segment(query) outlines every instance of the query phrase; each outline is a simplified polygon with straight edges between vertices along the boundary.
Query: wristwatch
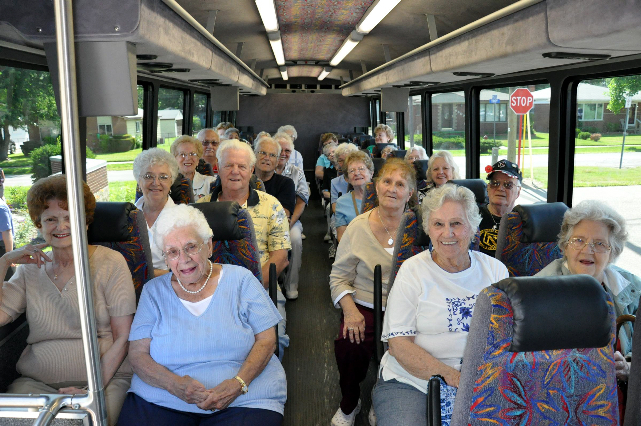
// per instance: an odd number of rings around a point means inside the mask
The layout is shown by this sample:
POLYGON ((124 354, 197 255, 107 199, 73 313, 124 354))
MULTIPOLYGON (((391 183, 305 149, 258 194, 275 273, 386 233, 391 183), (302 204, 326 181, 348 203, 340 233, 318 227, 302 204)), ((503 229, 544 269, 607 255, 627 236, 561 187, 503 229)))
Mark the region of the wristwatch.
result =
POLYGON ((247 394, 248 392, 248 387, 244 380, 238 376, 235 376, 234 379, 235 379, 239 382, 241 386, 241 390, 242 394, 247 394))

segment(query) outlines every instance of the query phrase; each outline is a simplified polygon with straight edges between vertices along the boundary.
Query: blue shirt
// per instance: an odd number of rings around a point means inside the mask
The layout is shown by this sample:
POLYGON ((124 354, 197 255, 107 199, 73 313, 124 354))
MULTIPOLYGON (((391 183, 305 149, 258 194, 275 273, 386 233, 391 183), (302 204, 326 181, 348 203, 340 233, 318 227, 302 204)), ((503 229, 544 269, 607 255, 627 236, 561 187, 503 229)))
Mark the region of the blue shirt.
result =
MULTIPOLYGON (((15 235, 12 218, 11 212, 8 206, 4 200, 0 199, 0 232, 5 232, 3 231, 11 230, 13 235, 15 235)), ((0 241, 3 241, 2 236, 0 233, 0 241)))
MULTIPOLYGON (((350 192, 339 197, 336 203, 335 220, 335 227, 337 228, 341 226, 347 226, 357 215, 354 209, 354 204, 352 200, 352 196, 351 192, 350 192)), ((355 199, 357 208, 360 215, 361 203, 361 199, 355 199)))
POLYGON ((343 175, 341 175, 331 180, 331 189, 330 193, 331 199, 331 203, 335 203, 339 196, 339 192, 341 195, 347 193, 348 183, 345 179, 343 175))
POLYGON ((334 166, 333 165, 329 159, 328 158, 328 157, 323 154, 321 154, 317 160, 316 166, 321 166, 325 168, 331 168, 334 166))
MULTIPOLYGON (((130 341, 151 338, 150 353, 153 360, 179 376, 189 375, 210 390, 225 380, 235 377, 255 343, 255 335, 276 325, 282 319, 260 282, 247 269, 231 265, 223 265, 223 273, 209 305, 202 315, 195 316, 183 305, 171 286, 171 274, 166 274, 150 281, 144 286, 129 337, 130 341)), ((283 414, 286 400, 286 382, 285 373, 278 359, 273 354, 266 367, 248 386, 249 392, 236 398, 229 406, 266 409, 283 414)), ((147 384, 135 374, 129 390, 151 403, 180 411, 207 414, 212 412, 199 409, 195 404, 189 404, 164 390, 147 384)))

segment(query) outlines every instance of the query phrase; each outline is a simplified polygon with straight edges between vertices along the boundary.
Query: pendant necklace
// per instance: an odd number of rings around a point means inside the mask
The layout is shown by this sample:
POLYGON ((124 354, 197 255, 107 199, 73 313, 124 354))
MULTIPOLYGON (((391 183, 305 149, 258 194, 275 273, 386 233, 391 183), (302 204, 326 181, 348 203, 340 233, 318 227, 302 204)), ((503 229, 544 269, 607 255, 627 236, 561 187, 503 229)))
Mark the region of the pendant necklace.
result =
POLYGON ((498 228, 500 223, 500 219, 499 218, 499 223, 496 222, 493 214, 489 208, 489 205, 487 209, 490 214, 490 216, 494 224, 492 228, 494 230, 498 230, 498 228))
POLYGON ((394 241, 391 235, 387 229, 385 225, 382 220, 379 209, 377 209, 377 213, 379 217, 379 220, 384 228, 389 237, 388 242, 387 240, 388 245, 392 246, 394 243, 394 241))
POLYGON ((186 292, 190 294, 197 294, 201 292, 204 289, 208 282, 212 274, 213 268, 212 262, 210 260, 209 262, 210 266, 210 270, 206 280, 205 281, 201 288, 195 291, 191 291, 186 289, 183 285, 178 277, 176 276, 177 281, 180 287, 186 292))

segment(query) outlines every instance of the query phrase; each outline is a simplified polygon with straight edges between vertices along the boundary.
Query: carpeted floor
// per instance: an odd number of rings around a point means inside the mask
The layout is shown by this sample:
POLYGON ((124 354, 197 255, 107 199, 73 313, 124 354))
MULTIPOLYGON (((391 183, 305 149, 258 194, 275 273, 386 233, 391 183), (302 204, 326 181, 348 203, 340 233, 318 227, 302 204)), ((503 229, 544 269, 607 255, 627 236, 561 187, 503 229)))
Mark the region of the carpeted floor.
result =
MULTIPOLYGON (((339 377, 334 355, 334 340, 338 333, 340 310, 333 307, 330 296, 328 279, 331 268, 331 261, 328 257, 329 244, 322 241, 326 230, 326 221, 319 201, 315 198, 304 212, 302 222, 307 239, 303 241, 303 258, 300 276, 298 300, 287 302, 287 331, 291 340, 290 347, 286 349, 283 362, 288 382, 288 399, 285 409, 284 426, 328 426, 339 405, 341 397, 338 382, 339 377)), ((376 367, 372 361, 366 381, 361 385, 363 409, 356 419, 356 425, 361 426, 369 425, 367 417, 371 404, 371 391, 376 377, 376 367)))

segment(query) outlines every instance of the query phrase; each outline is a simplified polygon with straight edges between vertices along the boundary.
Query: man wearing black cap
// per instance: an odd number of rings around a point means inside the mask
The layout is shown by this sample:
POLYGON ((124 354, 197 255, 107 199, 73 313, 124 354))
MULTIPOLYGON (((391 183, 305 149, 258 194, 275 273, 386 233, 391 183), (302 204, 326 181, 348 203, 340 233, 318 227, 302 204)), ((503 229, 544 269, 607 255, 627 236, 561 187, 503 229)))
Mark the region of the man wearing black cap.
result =
POLYGON ((520 194, 522 177, 521 172, 516 164, 506 160, 500 160, 492 166, 486 166, 488 184, 487 187, 489 202, 486 206, 481 207, 480 211, 482 216, 482 221, 480 225, 480 251, 494 258, 497 245, 498 230, 502 216, 513 209, 516 201, 520 194))

